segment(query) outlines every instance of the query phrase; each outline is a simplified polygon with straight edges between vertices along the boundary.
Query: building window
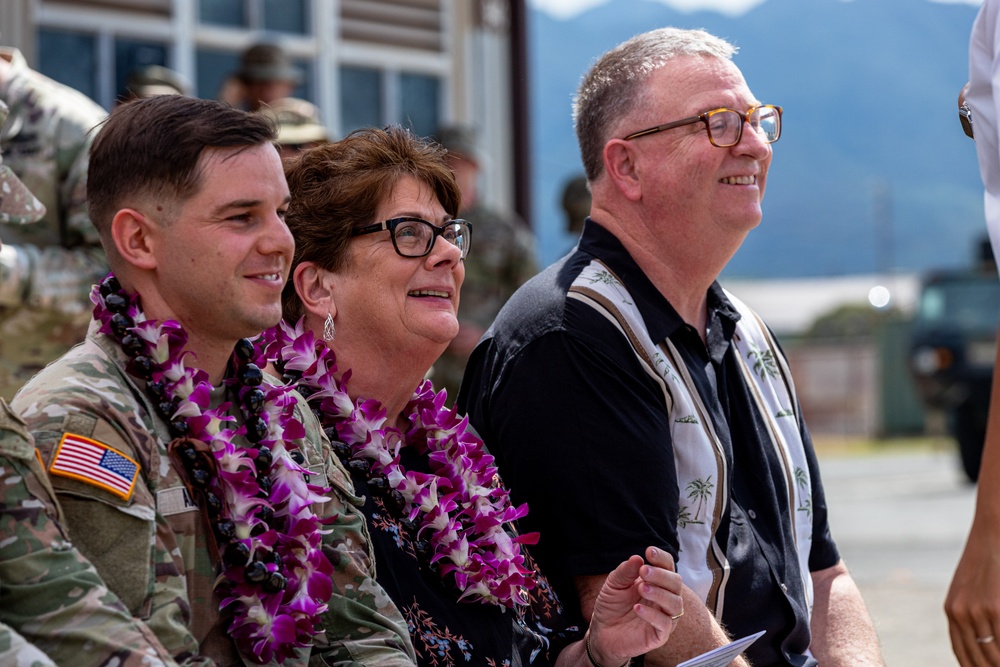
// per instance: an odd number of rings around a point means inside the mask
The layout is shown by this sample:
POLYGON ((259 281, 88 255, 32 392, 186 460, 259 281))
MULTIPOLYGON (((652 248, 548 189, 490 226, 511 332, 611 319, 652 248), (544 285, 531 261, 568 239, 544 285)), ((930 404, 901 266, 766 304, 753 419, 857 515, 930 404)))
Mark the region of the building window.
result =
POLYGON ((98 69, 96 54, 96 37, 90 34, 41 28, 38 37, 39 69, 42 73, 59 82, 76 89, 94 100, 99 100, 99 83, 97 77, 98 69))
POLYGON ((304 35, 308 33, 306 0, 199 0, 199 19, 200 23, 255 30, 264 30, 304 35))
POLYGON ((410 129, 420 137, 434 134, 440 118, 441 79, 435 76, 354 66, 343 66, 340 71, 341 128, 339 134, 344 135, 357 128, 369 126, 382 126, 393 123, 410 129))
POLYGON ((399 78, 401 122, 412 129, 418 136, 426 136, 433 135, 436 131, 440 116, 440 80, 436 77, 417 74, 402 73, 399 78))
POLYGON ((354 129, 370 126, 381 126, 385 125, 383 104, 382 81, 382 72, 376 69, 350 66, 343 66, 340 71, 341 129, 339 133, 342 137, 354 129))

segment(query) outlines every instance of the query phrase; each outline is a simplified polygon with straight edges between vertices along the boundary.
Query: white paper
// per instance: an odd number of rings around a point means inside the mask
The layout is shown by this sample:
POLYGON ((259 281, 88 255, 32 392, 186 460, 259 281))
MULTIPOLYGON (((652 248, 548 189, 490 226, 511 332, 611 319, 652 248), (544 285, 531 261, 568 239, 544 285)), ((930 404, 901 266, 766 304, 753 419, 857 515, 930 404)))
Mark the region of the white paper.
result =
POLYGON ((767 631, 762 631, 734 641, 727 645, 715 649, 677 665, 677 667, 726 667, 757 639, 767 631))

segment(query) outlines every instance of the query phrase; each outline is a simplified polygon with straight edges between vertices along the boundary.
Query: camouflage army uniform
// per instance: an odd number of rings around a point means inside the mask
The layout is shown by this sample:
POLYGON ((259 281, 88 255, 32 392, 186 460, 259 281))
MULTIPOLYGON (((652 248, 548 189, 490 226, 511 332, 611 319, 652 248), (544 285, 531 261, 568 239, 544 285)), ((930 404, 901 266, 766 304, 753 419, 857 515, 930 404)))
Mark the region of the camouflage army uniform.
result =
MULTIPOLYGON (((205 524, 166 452, 171 436, 146 394, 123 369, 127 359, 114 338, 98 333, 94 322, 85 342, 31 380, 18 394, 13 404, 28 424, 47 467, 64 433, 72 433, 96 440, 139 462, 141 471, 127 500, 83 481, 57 476, 51 478, 67 518, 67 525, 80 550, 90 558, 113 592, 118 594, 135 616, 142 618, 170 652, 177 656, 199 651, 222 665, 243 664, 219 614, 219 598, 212 589, 217 573, 209 555, 205 524)), ((306 428, 306 467, 333 487, 332 500, 316 511, 322 516, 336 517, 324 539, 324 550, 335 566, 333 600, 322 620, 327 637, 314 648, 311 665, 411 665, 414 655, 404 620, 375 581, 366 528, 347 474, 333 455, 311 411, 300 408, 297 415, 306 428)), ((212 398, 215 405, 225 399, 225 389, 217 389, 212 398)), ((302 665, 308 660, 302 655, 283 664, 302 665)))
MULTIPOLYGON (((485 207, 477 206, 461 212, 460 217, 470 222, 473 227, 471 250, 465 261, 465 279, 461 289, 459 313, 459 321, 470 321, 485 330, 490 326, 499 311, 516 289, 538 272, 534 252, 534 239, 529 229, 514 216, 504 217, 485 207)), ((447 388, 450 401, 456 398, 468 357, 448 348, 434 365, 431 378, 436 389, 447 388)))
POLYGON ((10 59, 11 69, 0 83, 0 97, 10 108, 10 115, 0 134, 0 146, 5 162, 48 209, 42 221, 31 226, 0 225, 0 236, 6 245, 0 251, 0 396, 10 399, 21 384, 84 337, 89 319, 89 289, 107 273, 107 266, 97 233, 88 216, 86 205, 86 179, 91 130, 105 118, 106 112, 89 98, 30 69, 20 51, 3 48, 0 55, 10 59))
POLYGON ((26 667, 57 667, 55 663, 39 649, 25 640, 20 634, 4 624, 0 623, 0 665, 14 665, 26 667))
POLYGON ((109 592, 93 568, 67 540, 60 527, 60 509, 23 424, 0 399, 0 665, 102 665, 112 663, 126 667, 174 665, 168 654, 146 627, 134 621, 117 598, 109 592))

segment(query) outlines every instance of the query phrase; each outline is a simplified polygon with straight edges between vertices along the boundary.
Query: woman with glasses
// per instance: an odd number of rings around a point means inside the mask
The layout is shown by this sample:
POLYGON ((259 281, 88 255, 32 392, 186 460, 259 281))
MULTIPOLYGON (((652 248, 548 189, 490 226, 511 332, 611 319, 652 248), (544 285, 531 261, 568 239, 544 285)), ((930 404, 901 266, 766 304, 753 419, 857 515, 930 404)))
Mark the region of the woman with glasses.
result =
MULTIPOLYGON (((296 241, 292 273, 284 293, 284 322, 262 336, 258 346, 261 356, 304 394, 322 422, 336 452, 350 471, 367 519, 378 580, 407 619, 419 665, 537 665, 619 665, 665 642, 682 610, 680 581, 669 555, 652 547, 619 565, 601 592, 589 630, 565 626, 559 601, 524 549, 538 536, 517 534, 514 523, 528 508, 513 506, 481 441, 423 378, 458 330, 457 310, 474 224, 456 218, 461 196, 439 146, 418 139, 398 127, 358 130, 340 142, 312 149, 285 166, 292 198, 286 219, 296 241)), ((356 551, 360 546, 344 543, 343 551, 356 551)))

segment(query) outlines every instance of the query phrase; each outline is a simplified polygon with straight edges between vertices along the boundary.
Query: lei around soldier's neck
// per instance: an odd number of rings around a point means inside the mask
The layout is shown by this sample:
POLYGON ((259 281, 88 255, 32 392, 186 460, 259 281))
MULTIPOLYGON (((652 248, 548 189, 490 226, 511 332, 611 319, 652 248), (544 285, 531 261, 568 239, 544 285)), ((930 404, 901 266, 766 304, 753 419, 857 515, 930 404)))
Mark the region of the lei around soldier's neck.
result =
POLYGON ((410 427, 404 432, 387 425, 386 410, 378 401, 359 398, 353 402, 346 389, 351 373, 346 369, 338 382, 335 353, 305 329, 301 319, 294 328, 283 321, 257 338, 258 362, 275 364, 288 383, 295 386, 317 412, 336 453, 348 468, 367 477, 369 491, 378 496, 386 508, 400 519, 422 567, 436 572, 445 584, 457 590, 457 600, 497 605, 509 608, 529 603, 527 592, 536 586, 534 572, 526 564, 519 545, 536 543, 537 533, 517 536, 510 523, 527 514, 527 505, 514 507, 481 440, 467 429, 468 419, 459 419, 454 409, 445 409, 446 391, 435 394, 430 381, 421 382, 404 410, 410 427), (400 464, 400 450, 406 446, 427 459, 431 474, 407 470, 400 464))
POLYGON ((241 419, 231 416, 233 402, 211 407, 212 387, 205 372, 187 364, 195 355, 183 350, 188 336, 178 322, 145 319, 138 294, 126 294, 112 274, 91 292, 95 319, 101 323, 100 331, 115 338, 129 359, 125 370, 142 384, 171 431, 170 455, 192 490, 211 529, 208 541, 221 575, 216 582, 222 614, 230 617, 228 632, 246 656, 259 662, 282 661, 311 644, 322 631, 319 620, 332 593, 332 565, 320 549, 324 521, 312 513, 311 504, 325 501, 328 489, 307 484, 298 442, 305 437, 305 428, 295 416, 296 401, 289 388, 267 383, 260 368, 252 362, 254 346, 245 338, 236 344, 225 384, 238 407, 241 419))

